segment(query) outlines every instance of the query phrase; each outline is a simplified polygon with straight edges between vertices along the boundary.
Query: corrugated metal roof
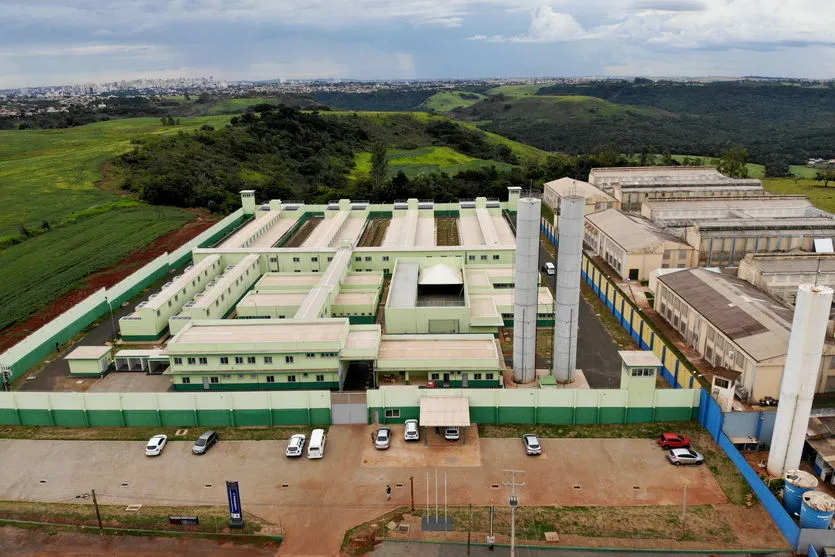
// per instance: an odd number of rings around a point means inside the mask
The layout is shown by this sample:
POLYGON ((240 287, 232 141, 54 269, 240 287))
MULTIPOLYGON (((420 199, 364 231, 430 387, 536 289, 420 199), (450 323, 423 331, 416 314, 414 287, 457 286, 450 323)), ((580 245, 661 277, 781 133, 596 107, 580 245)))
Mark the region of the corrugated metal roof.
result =
POLYGON ((421 426, 428 427, 439 427, 454 426, 465 427, 470 426, 469 407, 469 401, 466 396, 454 397, 441 397, 437 396, 431 397, 425 396, 420 399, 420 415, 419 422, 421 426))

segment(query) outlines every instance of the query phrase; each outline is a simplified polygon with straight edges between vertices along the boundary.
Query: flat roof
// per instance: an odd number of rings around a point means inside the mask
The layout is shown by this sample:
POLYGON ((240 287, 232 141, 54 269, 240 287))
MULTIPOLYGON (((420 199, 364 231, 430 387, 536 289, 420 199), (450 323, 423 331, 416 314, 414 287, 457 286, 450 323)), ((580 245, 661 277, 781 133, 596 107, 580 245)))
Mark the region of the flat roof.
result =
POLYGON ((229 248, 242 247, 244 243, 248 240, 260 229, 267 224, 273 219, 279 220, 280 211, 269 211, 262 214, 246 224, 225 241, 218 247, 225 248, 229 248))
POLYGON ((498 349, 496 339, 491 335, 469 335, 465 334, 431 335, 383 335, 381 339, 377 365, 378 369, 470 369, 503 370, 503 359, 498 349))
POLYGON ((373 326, 361 329, 354 326, 349 331, 342 351, 349 355, 354 355, 359 352, 369 355, 371 359, 376 358, 380 343, 381 335, 381 331, 379 326, 373 326))
POLYGON ((370 285, 377 285, 383 282, 383 272, 378 272, 376 273, 350 273, 343 279, 342 284, 347 286, 370 285))
POLYGON ((212 254, 192 265, 180 275, 176 277, 165 286, 154 296, 146 301, 142 307, 152 309, 158 309, 166 302, 186 288, 187 285, 204 271, 219 261, 220 256, 212 254))
POLYGON ((643 249, 663 243, 675 243, 682 249, 693 249, 689 245, 659 227, 650 221, 642 217, 626 214, 617 209, 608 209, 603 211, 585 215, 585 219, 627 251, 631 252, 643 249))
POLYGON ((588 182, 566 177, 547 182, 544 185, 545 189, 553 191, 556 195, 563 197, 569 195, 578 195, 587 199, 594 198, 601 198, 613 202, 617 201, 614 197, 588 182))
POLYGON ((113 346, 78 346, 63 358, 65 359, 90 359, 97 360, 105 356, 113 350, 113 346))
POLYGON ((469 414, 469 399, 465 396, 421 396, 420 403, 419 425, 426 427, 443 427, 450 426, 467 427, 471 425, 469 414))
POLYGON ((658 357, 651 351, 635 350, 630 350, 626 351, 617 351, 626 366, 631 367, 661 367, 662 364, 658 357))
POLYGON ((491 295, 488 294, 470 295, 470 316, 478 318, 496 318, 501 317, 497 309, 495 301, 491 295))
POLYGON ((669 288, 715 327, 721 333, 732 340, 755 360, 762 361, 786 354, 793 315, 793 311, 765 293, 743 280, 701 268, 673 272, 659 276, 658 280, 669 288))
POLYGON ((342 339, 348 325, 347 319, 325 319, 314 321, 284 320, 231 320, 227 323, 204 323, 192 321, 168 343, 180 346, 191 344, 203 345, 208 344, 255 344, 278 343, 303 343, 313 341, 338 341, 342 339))
POLYGON ((239 307, 264 307, 291 306, 295 307, 300 306, 308 294, 303 292, 250 292, 236 305, 239 307))
POLYGON ((647 186, 674 187, 680 185, 702 185, 706 186, 717 185, 761 186, 760 180, 754 179, 736 179, 721 174, 716 167, 708 166, 695 167, 689 166, 670 166, 668 167, 631 167, 597 168, 592 169, 589 175, 589 182, 597 186, 611 186, 618 185, 622 187, 647 186))
POLYGON ((279 217, 278 221, 273 224, 266 232, 254 240, 249 247, 272 247, 294 226, 298 219, 297 216, 286 216, 284 217, 279 217))
POLYGON ((341 292, 335 296, 334 305, 373 305, 377 298, 376 292, 341 292))
POLYGON ((262 278, 256 283, 255 288, 270 287, 297 286, 314 286, 318 284, 321 279, 321 273, 270 273, 262 276, 262 278))
POLYGON ((775 207, 798 208, 814 208, 813 204, 805 195, 767 195, 751 195, 732 197, 699 197, 677 198, 650 198, 641 203, 652 211, 717 209, 732 210, 758 209, 771 210, 775 207))
POLYGON ((411 308, 416 306, 417 300, 417 288, 420 264, 411 262, 398 262, 390 285, 388 297, 387 306, 391 308, 411 308))
POLYGON ((431 247, 436 245, 436 226, 434 216, 419 216, 417 226, 415 242, 415 247, 431 247))
POLYGON ((764 274, 799 274, 820 272, 829 273, 835 272, 835 253, 805 253, 763 253, 747 254, 744 259, 745 263, 757 268, 764 274))

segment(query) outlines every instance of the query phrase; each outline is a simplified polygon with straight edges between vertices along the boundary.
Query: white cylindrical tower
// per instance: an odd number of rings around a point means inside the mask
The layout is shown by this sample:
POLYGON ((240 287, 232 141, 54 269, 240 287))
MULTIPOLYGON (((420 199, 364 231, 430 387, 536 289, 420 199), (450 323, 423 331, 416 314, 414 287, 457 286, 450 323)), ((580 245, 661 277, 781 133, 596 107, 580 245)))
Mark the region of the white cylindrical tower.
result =
POLYGON ((585 200, 582 196, 570 195, 561 199, 560 207, 558 252, 556 274, 554 347, 553 345, 553 374, 559 382, 573 382, 576 368, 577 338, 583 238, 584 234, 584 218, 585 200))
POLYGON ((767 466, 769 474, 779 476, 787 470, 799 468, 802 450, 805 442, 813 397, 817 383, 833 292, 829 287, 805 284, 799 286, 796 301, 786 360, 782 377, 778 406, 767 466))
POLYGON ((538 286, 539 272, 538 265, 539 243, 539 226, 541 210, 541 200, 533 198, 521 198, 517 204, 516 249, 514 300, 513 363, 514 379, 515 383, 528 383, 535 380, 536 328, 538 300, 538 286))

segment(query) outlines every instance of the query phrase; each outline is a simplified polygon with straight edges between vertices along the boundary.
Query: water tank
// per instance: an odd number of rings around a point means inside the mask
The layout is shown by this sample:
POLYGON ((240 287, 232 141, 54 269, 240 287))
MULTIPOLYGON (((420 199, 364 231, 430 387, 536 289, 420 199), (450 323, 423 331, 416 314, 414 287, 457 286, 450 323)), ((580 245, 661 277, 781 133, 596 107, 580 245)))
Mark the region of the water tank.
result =
POLYGON ((816 488, 818 484, 817 478, 811 474, 800 470, 788 470, 784 475, 785 485, 784 483, 783 498, 784 506, 788 512, 794 515, 800 514, 803 494, 816 488))
POLYGON ((802 498, 802 505, 800 513, 800 528, 827 529, 831 522, 835 513, 835 498, 825 493, 817 491, 807 491, 802 498))

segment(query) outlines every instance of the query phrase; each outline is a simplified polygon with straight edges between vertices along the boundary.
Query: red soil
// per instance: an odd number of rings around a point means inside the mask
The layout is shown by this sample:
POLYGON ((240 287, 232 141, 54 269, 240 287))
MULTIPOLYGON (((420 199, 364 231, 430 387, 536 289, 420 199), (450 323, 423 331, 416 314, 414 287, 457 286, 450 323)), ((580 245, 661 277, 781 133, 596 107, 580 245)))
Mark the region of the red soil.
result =
POLYGON ((57 316, 66 311, 98 290, 104 287, 111 287, 157 257, 166 252, 172 252, 216 223, 217 219, 213 216, 204 212, 192 211, 196 215, 195 219, 178 229, 158 238, 152 243, 131 253, 122 261, 110 267, 88 275, 84 285, 46 306, 26 320, 15 324, 3 330, 0 339, 0 351, 6 350, 57 316))

